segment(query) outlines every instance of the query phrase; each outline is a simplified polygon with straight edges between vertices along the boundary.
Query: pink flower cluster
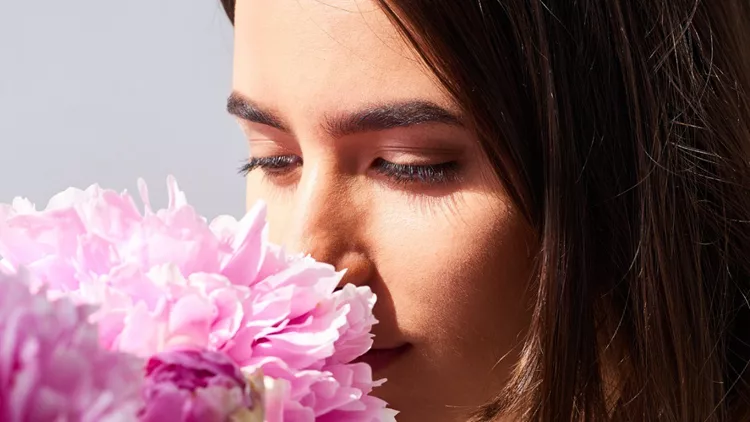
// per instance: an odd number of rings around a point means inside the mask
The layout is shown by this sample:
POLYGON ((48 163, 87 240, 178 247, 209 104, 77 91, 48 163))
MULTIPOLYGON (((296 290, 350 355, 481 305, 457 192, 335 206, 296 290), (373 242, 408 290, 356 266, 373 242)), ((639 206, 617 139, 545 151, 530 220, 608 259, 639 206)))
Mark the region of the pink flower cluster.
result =
POLYGON ((31 290, 44 286, 49 298, 68 297, 78 303, 98 305, 89 321, 98 324, 101 346, 147 358, 170 350, 203 349, 224 353, 247 374, 263 372, 266 382, 266 421, 370 421, 393 420, 395 413, 381 400, 369 395, 378 382, 373 382, 369 365, 351 362, 371 347, 370 327, 376 322, 371 313, 375 298, 368 288, 348 285, 338 289, 342 275, 330 266, 303 256, 289 256, 280 248, 268 243, 264 204, 259 204, 239 221, 225 215, 207 223, 189 204, 172 177, 168 180, 169 207, 153 212, 144 182, 138 181, 146 212, 140 212, 129 195, 93 186, 85 190, 69 189, 53 197, 46 208, 38 212, 27 200, 17 199, 10 205, 0 206, 0 265, 13 272, 25 267, 38 281, 31 290))
POLYGON ((121 353, 100 350, 96 327, 86 321, 91 310, 86 306, 76 306, 68 300, 50 302, 41 294, 31 294, 25 276, 5 274, 0 270, 0 420, 8 422, 66 421, 134 421, 141 406, 142 361, 134 357, 121 353))

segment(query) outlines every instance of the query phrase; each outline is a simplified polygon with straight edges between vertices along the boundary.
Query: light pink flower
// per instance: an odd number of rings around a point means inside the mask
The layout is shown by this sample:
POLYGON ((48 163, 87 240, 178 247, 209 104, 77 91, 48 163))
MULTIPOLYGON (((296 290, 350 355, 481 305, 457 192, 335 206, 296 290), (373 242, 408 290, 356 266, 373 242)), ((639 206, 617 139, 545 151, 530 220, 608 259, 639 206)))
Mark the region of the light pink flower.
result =
POLYGON ((288 256, 282 249, 267 242, 266 207, 259 203, 240 221, 224 215, 209 223, 190 207, 173 178, 169 177, 169 207, 153 212, 143 181, 138 183, 146 211, 141 215, 130 196, 93 186, 84 191, 70 189, 52 198, 45 210, 38 211, 27 201, 17 199, 12 205, 0 206, 0 254, 6 258, 4 265, 14 269, 24 265, 48 286, 50 296, 66 296, 80 302, 102 305, 91 319, 99 324, 103 346, 145 357, 176 348, 195 347, 224 352, 250 374, 260 369, 278 389, 270 389, 278 416, 267 415, 268 422, 322 420, 334 414, 351 421, 393 420, 393 413, 385 408, 384 402, 369 395, 375 383, 368 365, 351 362, 371 347, 372 308, 376 299, 368 287, 347 286, 335 292, 342 276, 330 266, 302 256, 288 256))
POLYGON ((140 389, 142 378, 142 360, 123 354, 102 350, 98 344, 96 327, 87 322, 90 309, 86 306, 76 306, 66 300, 50 302, 43 295, 30 293, 27 283, 20 275, 9 275, 0 270, 0 420, 8 422, 63 421, 73 422, 118 421, 136 421, 137 412, 141 406, 140 389))

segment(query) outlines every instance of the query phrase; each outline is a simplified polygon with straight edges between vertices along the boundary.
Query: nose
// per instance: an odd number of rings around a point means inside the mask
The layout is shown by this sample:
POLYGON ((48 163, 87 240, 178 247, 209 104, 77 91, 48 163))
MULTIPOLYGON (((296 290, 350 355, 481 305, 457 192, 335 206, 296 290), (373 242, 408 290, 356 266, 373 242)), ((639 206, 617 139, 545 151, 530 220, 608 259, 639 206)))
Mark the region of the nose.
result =
POLYGON ((326 168, 324 164, 310 165, 306 163, 295 193, 294 208, 287 244, 293 251, 309 254, 318 261, 333 265, 338 270, 347 270, 338 288, 346 284, 365 285, 371 280, 375 272, 374 265, 368 256, 364 235, 366 216, 360 205, 362 198, 355 186, 334 168, 326 168))

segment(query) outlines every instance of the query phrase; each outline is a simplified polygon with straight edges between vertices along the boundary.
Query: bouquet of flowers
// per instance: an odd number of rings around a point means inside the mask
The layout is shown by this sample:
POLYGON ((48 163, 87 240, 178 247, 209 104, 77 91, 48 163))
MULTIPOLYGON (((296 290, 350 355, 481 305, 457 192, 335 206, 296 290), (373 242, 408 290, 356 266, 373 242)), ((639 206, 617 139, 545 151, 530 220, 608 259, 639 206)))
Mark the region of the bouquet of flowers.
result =
POLYGON ((153 211, 144 181, 138 183, 145 210, 140 212, 130 195, 92 186, 85 190, 69 189, 54 196, 43 211, 21 197, 0 208, 0 357, 0 420, 7 421, 298 421, 394 421, 395 412, 369 393, 383 381, 373 381, 370 366, 354 361, 371 347, 374 297, 368 287, 340 286, 343 273, 306 256, 286 254, 283 248, 268 243, 264 204, 259 203, 239 221, 225 215, 207 223, 189 204, 173 178, 168 178, 169 207, 153 211))

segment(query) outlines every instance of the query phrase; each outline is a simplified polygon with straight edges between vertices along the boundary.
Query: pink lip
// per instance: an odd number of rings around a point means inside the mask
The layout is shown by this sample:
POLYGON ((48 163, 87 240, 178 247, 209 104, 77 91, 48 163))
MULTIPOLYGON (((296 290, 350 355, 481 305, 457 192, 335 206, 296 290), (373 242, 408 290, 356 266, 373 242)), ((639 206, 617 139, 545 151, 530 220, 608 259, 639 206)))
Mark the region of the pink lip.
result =
POLYGON ((363 362, 368 364, 371 366, 373 373, 378 372, 390 365, 403 355, 409 348, 410 344, 405 344, 396 348, 372 349, 362 356, 355 360, 358 362, 363 362))

